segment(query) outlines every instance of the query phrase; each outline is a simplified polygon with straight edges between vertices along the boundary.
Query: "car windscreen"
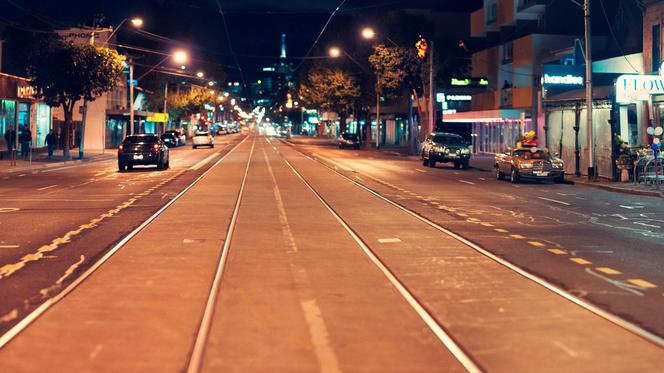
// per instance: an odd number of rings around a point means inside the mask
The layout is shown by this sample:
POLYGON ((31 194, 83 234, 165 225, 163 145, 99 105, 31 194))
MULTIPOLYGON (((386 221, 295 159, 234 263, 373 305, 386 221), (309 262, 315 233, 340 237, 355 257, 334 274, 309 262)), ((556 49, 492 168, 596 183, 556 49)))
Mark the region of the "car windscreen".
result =
POLYGON ((541 150, 535 151, 537 152, 532 152, 529 150, 517 150, 516 152, 515 150, 515 155, 522 158, 526 160, 535 159, 549 159, 549 154, 541 150))
POLYGON ((348 133, 344 133, 343 135, 342 133, 342 138, 346 140, 353 140, 357 139, 357 135, 356 134, 348 133))
POLYGON ((196 137, 205 137, 209 136, 209 133, 205 132, 200 132, 195 134, 196 137))
POLYGON ((433 139, 434 142, 439 144, 452 145, 463 146, 465 145, 465 141, 460 137, 456 136, 436 135, 433 139))
POLYGON ((146 143, 157 142, 159 141, 159 137, 155 136, 128 136, 124 141, 124 143, 129 144, 146 143))

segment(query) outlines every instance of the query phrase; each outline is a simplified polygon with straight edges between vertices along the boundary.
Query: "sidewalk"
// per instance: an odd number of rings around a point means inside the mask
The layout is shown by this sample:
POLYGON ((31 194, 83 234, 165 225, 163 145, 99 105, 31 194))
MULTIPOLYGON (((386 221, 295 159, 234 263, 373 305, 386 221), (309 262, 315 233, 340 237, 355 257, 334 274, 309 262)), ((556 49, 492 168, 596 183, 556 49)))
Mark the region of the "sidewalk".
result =
POLYGON ((50 160, 46 153, 32 153, 32 162, 28 159, 20 157, 16 160, 16 165, 12 165, 12 161, 7 158, 6 152, 3 153, 3 157, 0 161, 0 173, 5 173, 22 172, 31 170, 56 167, 103 160, 112 159, 116 155, 114 151, 108 149, 103 152, 99 150, 93 151, 86 151, 83 159, 78 159, 78 149, 72 149, 71 154, 73 160, 65 161, 62 155, 62 150, 58 150, 50 160))
MULTIPOLYGON (((621 183, 623 182, 615 182, 599 178, 595 181, 590 181, 584 176, 565 175, 565 179, 567 183, 580 186, 596 188, 614 192, 636 195, 664 198, 664 185, 658 191, 654 186, 642 184, 637 184, 633 182, 621 183)), ((471 160, 471 166, 476 169, 484 171, 494 172, 494 155, 474 154, 471 160)))

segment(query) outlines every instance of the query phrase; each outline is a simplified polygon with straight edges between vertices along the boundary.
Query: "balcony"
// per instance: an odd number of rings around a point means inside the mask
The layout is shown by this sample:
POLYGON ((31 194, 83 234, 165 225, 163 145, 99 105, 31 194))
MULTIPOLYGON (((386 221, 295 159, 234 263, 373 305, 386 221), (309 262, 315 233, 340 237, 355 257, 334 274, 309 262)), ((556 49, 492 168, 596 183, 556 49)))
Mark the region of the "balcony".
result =
POLYGON ((545 9, 546 5, 546 0, 518 0, 517 11, 523 13, 543 13, 545 9))

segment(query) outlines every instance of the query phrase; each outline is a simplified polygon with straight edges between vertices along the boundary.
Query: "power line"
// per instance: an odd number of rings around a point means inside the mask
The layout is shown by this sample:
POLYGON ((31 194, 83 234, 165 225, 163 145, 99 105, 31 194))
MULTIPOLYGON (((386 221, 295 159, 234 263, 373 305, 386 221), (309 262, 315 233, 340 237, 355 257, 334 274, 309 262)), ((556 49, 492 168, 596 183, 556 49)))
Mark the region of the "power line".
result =
POLYGON ((222 5, 221 0, 217 0, 217 3, 220 15, 221 15, 227 41, 229 47, 229 51, 230 51, 237 68, 239 70, 245 93, 249 93, 248 90, 248 86, 247 86, 243 71, 239 63, 237 56, 234 51, 230 34, 226 20, 222 5))
POLYGON ((634 71, 634 72, 638 73, 640 72, 636 69, 625 55, 625 53, 619 41, 618 41, 610 22, 604 5, 603 0, 599 1, 602 11, 603 15, 607 23, 610 33, 616 44, 620 52, 623 57, 634 71))

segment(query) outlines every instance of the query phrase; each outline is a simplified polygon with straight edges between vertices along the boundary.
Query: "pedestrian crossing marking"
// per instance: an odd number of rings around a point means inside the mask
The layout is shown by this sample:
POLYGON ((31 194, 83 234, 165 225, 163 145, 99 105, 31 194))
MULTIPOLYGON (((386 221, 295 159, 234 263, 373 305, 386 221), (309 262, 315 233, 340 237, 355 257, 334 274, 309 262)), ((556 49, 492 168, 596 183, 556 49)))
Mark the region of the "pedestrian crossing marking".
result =
POLYGON ((656 285, 644 280, 640 279, 629 279, 628 282, 639 287, 648 289, 649 288, 654 288, 658 287, 656 285))
POLYGON ((588 265, 593 263, 589 261, 582 258, 570 258, 570 260, 578 264, 583 265, 588 265))

